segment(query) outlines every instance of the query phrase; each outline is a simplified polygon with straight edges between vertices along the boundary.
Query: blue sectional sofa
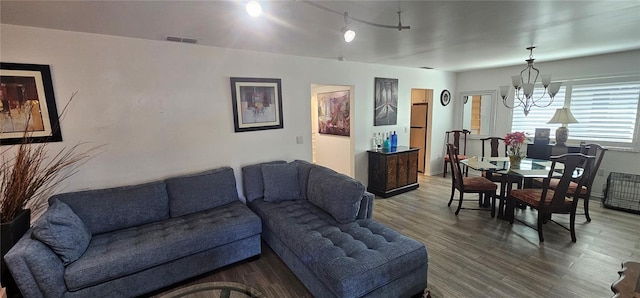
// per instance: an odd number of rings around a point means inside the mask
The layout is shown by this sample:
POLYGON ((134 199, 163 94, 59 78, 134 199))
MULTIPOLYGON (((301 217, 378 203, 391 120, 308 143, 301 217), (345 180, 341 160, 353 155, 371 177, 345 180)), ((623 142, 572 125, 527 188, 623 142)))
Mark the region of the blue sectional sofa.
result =
POLYGON ((408 297, 421 294, 427 285, 427 271, 428 261, 427 250, 423 244, 399 233, 371 219, 373 208, 374 195, 367 192, 360 182, 330 169, 301 161, 289 162, 276 161, 248 166, 242 168, 244 191, 249 207, 262 219, 263 227, 262 237, 315 297, 408 297))
POLYGON ((231 168, 226 167, 192 175, 182 176, 140 185, 69 193, 53 196, 49 201, 49 209, 35 222, 33 226, 6 255, 5 260, 24 297, 130 297, 143 294, 210 271, 260 254, 261 220, 238 199, 234 174, 231 168))

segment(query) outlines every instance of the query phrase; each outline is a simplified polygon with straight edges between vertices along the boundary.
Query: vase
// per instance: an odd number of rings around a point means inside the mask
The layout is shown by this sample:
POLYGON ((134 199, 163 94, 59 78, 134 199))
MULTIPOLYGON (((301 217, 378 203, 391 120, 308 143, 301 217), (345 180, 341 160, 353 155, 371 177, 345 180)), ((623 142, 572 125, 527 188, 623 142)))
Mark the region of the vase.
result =
POLYGON ((520 169, 521 162, 523 158, 522 156, 518 155, 509 155, 509 159, 510 163, 509 169, 520 169))
POLYGON ((4 258, 5 254, 10 250, 27 231, 30 227, 30 209, 23 209, 11 222, 0 223, 0 231, 2 236, 0 243, 0 283, 6 288, 7 297, 20 297, 20 292, 16 284, 5 263, 4 258))

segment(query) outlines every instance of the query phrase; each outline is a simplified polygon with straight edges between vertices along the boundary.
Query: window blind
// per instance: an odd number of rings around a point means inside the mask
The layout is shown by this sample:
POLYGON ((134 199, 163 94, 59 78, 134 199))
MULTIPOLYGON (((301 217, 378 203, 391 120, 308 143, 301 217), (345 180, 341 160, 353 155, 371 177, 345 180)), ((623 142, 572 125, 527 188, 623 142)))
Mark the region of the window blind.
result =
POLYGON ((640 94, 640 81, 624 82, 600 84, 576 85, 572 87, 570 108, 574 116, 580 123, 569 124, 569 139, 601 142, 624 143, 633 143, 634 131, 636 124, 640 94))
MULTIPOLYGON (((526 117, 521 107, 514 109, 512 117, 512 127, 511 131, 524 131, 531 140, 532 142, 535 135, 535 128, 550 128, 551 137, 555 137, 555 130, 560 126, 557 124, 546 124, 553 116, 556 110, 564 106, 566 87, 562 86, 550 106, 544 107, 533 107, 526 117)), ((543 87, 536 87, 534 90, 534 98, 539 96, 543 93, 544 89, 543 87)), ((547 97, 539 101, 540 106, 548 103, 548 95, 544 95, 547 97)))

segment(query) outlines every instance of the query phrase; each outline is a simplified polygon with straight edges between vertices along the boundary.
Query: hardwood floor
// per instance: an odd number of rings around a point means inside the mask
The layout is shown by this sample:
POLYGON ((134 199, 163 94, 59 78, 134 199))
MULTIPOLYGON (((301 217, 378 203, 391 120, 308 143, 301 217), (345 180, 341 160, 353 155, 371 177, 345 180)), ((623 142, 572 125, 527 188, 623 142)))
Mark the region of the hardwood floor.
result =
MULTIPOLYGON (((439 176, 420 176, 420 189, 386 199, 376 198, 373 218, 425 244, 429 254, 428 287, 433 297, 611 297, 613 293, 610 288, 611 284, 619 278, 618 274, 622 261, 640 261, 640 216, 633 214, 603 208, 597 199, 592 199, 590 206, 592 222, 588 224, 583 215, 578 215, 576 222, 577 243, 571 243, 570 232, 550 222, 544 225, 545 243, 539 243, 536 231, 517 222, 512 225, 505 221, 491 218, 489 212, 462 209, 458 216, 454 215, 455 206, 447 207, 450 194, 451 179, 439 176)), ((267 246, 263 244, 263 255, 259 260, 248 262, 217 271, 188 284, 206 281, 231 281, 245 283, 261 291, 268 297, 311 297, 310 293, 267 246)), ((516 216, 534 224, 537 218, 534 210, 517 210, 516 216)), ((477 195, 466 195, 464 206, 477 207, 477 195)), ((568 223, 568 215, 553 215, 556 221, 568 223)))

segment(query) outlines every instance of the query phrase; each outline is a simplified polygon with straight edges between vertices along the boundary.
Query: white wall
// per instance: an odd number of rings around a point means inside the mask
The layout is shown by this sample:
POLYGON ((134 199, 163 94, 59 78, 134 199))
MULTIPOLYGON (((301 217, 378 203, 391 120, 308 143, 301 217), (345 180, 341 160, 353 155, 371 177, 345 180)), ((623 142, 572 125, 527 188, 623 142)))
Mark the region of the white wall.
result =
MULTIPOLYGON (((276 159, 292 160, 296 159, 311 160, 310 84, 354 86, 355 122, 353 126, 355 178, 367 184, 367 151, 371 146, 371 136, 382 127, 373 127, 374 77, 399 78, 399 100, 398 125, 383 128, 399 132, 399 145, 408 145, 408 134, 401 128, 409 126, 411 88, 434 89, 436 95, 446 88, 455 94, 455 74, 438 71, 251 52, 177 43, 35 28, 2 24, 0 50, 3 62, 49 64, 51 68, 57 105, 61 107, 75 90, 80 91, 62 125, 63 143, 50 144, 52 150, 80 142, 89 142, 106 145, 106 150, 81 168, 79 174, 70 179, 66 191, 131 184, 223 166, 234 168, 241 191, 240 166, 276 159), (234 133, 229 77, 249 77, 282 78, 284 129, 234 133), (304 144, 296 145, 296 136, 303 136, 304 144)), ((433 144, 432 168, 441 168, 444 140, 437 136, 452 128, 453 106, 434 105, 433 144)))
MULTIPOLYGON (((540 69, 541 73, 552 73, 552 81, 558 81, 581 78, 592 78, 640 74, 640 50, 619 53, 540 63, 536 63, 536 67, 540 69)), ((458 73, 457 88, 459 92, 495 89, 499 97, 499 85, 510 85, 510 76, 518 73, 527 65, 524 63, 518 66, 458 73)), ((640 174, 640 153, 634 152, 625 152, 609 150, 605 155, 600 169, 604 170, 604 175, 595 179, 593 195, 601 195, 603 186, 606 182, 606 178, 611 171, 627 173, 640 174)), ((512 111, 503 105, 501 99, 496 99, 497 113, 494 136, 504 136, 511 128, 512 111)), ((479 141, 475 140, 469 143, 467 153, 471 156, 481 156, 481 145, 479 141)), ((459 105, 455 117, 461 117, 463 106, 459 105)), ((462 123, 461 118, 456 118, 455 123, 462 123)))
POLYGON ((351 130, 351 137, 325 134, 318 133, 317 94, 331 92, 348 90, 350 93, 350 119, 351 127, 357 120, 355 114, 356 106, 354 102, 355 94, 352 86, 337 86, 311 85, 311 119, 312 132, 316 141, 316 146, 315 150, 316 158, 315 163, 324 166, 354 178, 355 170, 354 157, 354 132, 351 130))

